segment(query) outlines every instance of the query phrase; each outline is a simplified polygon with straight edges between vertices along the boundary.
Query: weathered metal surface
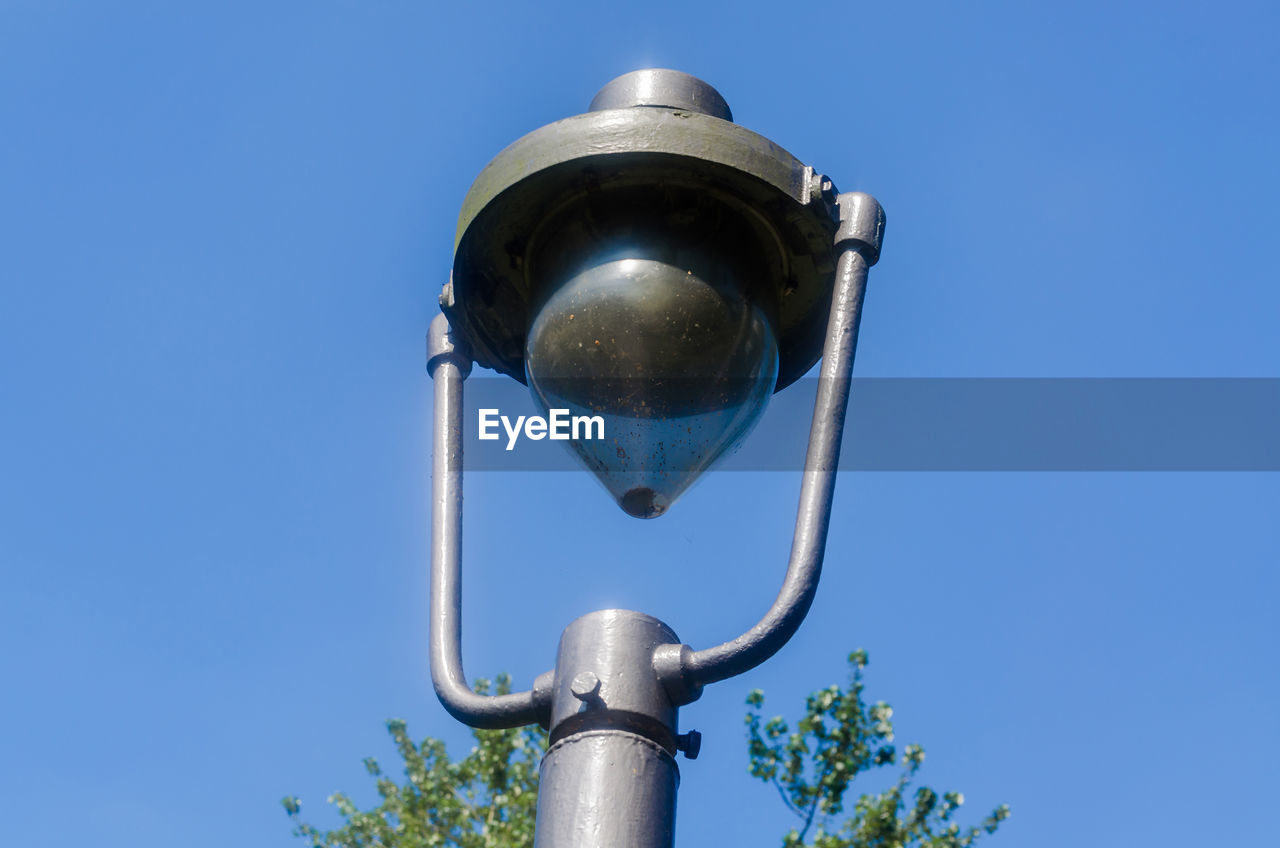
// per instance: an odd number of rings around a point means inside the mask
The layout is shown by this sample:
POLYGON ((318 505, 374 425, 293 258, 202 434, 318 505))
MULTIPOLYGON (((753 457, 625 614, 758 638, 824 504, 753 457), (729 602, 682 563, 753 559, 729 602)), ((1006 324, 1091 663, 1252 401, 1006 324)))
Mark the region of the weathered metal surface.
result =
POLYGON ((545 722, 550 701, 550 674, 541 676, 533 690, 499 696, 480 696, 467 683, 461 660, 461 570, 463 381, 472 368, 467 348, 452 331, 443 314, 432 321, 428 336, 428 369, 434 383, 434 407, 430 574, 430 669, 435 691, 447 711, 461 722, 480 728, 512 727, 545 722))
POLYGON ((675 807, 680 771, 669 752, 643 736, 616 730, 597 730, 573 735, 551 746, 541 764, 534 848, 672 848, 674 841, 675 807))
MULTIPOLYGON (((785 149, 745 127, 704 114, 677 109, 653 108, 631 108, 589 112, 557 121, 526 134, 501 151, 478 175, 463 201, 456 234, 455 250, 480 212, 502 194, 536 173, 576 160, 630 154, 658 154, 690 160, 682 163, 685 167, 704 166, 712 172, 722 167, 731 181, 740 175, 756 178, 800 205, 808 205, 812 199, 809 183, 811 170, 785 149)), ((819 212, 824 220, 830 220, 832 210, 823 207, 819 212)))
POLYGON ((590 112, 639 106, 661 107, 701 113, 729 121, 733 120, 731 110, 721 94, 709 84, 687 73, 668 69, 642 69, 625 74, 609 82, 595 95, 589 107, 590 112))
POLYGON ((838 210, 839 224, 834 240, 835 246, 839 249, 847 242, 858 242, 863 246, 862 255, 869 265, 874 265, 878 260, 882 244, 885 222, 885 216, 882 208, 876 200, 868 194, 857 192, 851 192, 839 196, 838 210))

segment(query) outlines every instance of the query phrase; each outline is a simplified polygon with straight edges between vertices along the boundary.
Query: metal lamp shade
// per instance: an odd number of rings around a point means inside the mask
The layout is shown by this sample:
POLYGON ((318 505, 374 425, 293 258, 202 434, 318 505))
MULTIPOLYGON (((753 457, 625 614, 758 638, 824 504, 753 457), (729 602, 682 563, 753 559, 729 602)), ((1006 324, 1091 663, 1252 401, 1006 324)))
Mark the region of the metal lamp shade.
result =
POLYGON ((604 439, 572 439, 568 445, 626 511, 636 517, 660 516, 701 473, 745 438, 773 393, 804 374, 819 357, 835 268, 831 245, 838 220, 832 183, 766 139, 732 123, 727 105, 714 89, 695 78, 669 71, 642 71, 614 80, 593 100, 592 111, 542 128, 513 143, 482 171, 462 205, 452 280, 441 301, 445 313, 468 341, 477 362, 529 384, 544 413, 557 408, 606 418, 604 439))

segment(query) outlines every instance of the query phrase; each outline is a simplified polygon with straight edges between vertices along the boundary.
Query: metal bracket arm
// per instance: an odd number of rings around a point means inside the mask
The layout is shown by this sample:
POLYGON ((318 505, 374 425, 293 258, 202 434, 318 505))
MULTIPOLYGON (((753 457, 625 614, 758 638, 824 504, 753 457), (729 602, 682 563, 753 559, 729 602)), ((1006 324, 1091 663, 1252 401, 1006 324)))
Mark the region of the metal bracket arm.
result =
POLYGON ((434 409, 430 573, 430 663, 433 686, 443 706, 455 719, 477 728, 505 728, 537 723, 546 724, 550 715, 552 673, 540 675, 532 690, 495 696, 479 695, 468 686, 461 659, 461 582, 463 382, 470 372, 472 361, 465 343, 455 336, 444 314, 433 319, 428 334, 428 370, 434 382, 434 409))
POLYGON ((790 561, 780 593, 767 613, 756 625, 736 639, 696 652, 684 647, 677 655, 669 650, 655 657, 657 669, 670 691, 679 686, 672 673, 695 698, 701 687, 748 671, 771 657, 793 636, 809 609, 817 589, 823 561, 868 270, 878 260, 885 221, 880 204, 868 194, 848 193, 838 196, 840 224, 833 244, 838 254, 832 303, 806 457, 790 561))

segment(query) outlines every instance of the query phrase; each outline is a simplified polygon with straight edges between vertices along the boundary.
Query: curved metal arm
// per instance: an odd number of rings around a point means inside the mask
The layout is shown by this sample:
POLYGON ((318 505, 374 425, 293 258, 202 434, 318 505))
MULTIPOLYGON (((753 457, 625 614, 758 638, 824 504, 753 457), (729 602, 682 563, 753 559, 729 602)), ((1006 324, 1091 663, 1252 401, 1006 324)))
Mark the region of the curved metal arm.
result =
POLYGON ((878 260, 885 215, 875 199, 866 194, 850 193, 839 196, 840 225, 834 244, 839 251, 833 296, 806 459, 790 562, 780 593, 767 613, 754 627, 736 639, 708 649, 685 653, 679 663, 681 675, 695 688, 746 672, 771 657, 791 638, 809 610, 817 588, 822 567, 868 269, 878 260))
POLYGON ((434 383, 434 417, 432 486, 430 604, 430 663, 433 686, 444 708, 457 720, 478 728, 504 728, 544 722, 550 717, 550 676, 540 676, 533 690, 496 696, 477 695, 468 685, 461 660, 461 578, 463 381, 470 372, 472 363, 466 345, 456 338, 445 316, 439 315, 431 323, 428 336, 428 369, 434 383))

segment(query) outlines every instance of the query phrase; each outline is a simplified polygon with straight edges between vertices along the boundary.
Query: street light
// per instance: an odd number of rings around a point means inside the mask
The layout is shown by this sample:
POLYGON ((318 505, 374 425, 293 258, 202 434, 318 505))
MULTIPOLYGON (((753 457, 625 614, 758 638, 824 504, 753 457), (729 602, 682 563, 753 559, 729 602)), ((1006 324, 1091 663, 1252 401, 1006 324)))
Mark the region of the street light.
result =
POLYGON ((451 715, 470 726, 492 728, 538 723, 550 730, 550 747, 541 765, 535 844, 539 848, 670 848, 673 842, 678 750, 696 758, 700 736, 678 732, 677 708, 698 699, 705 685, 745 672, 769 658, 794 634, 812 602, 821 568, 868 267, 878 259, 885 220, 877 201, 862 193, 837 194, 831 181, 764 138, 733 123, 729 107, 711 85, 674 70, 642 70, 619 77, 597 93, 589 112, 541 128, 510 145, 484 169, 467 195, 460 215, 453 271, 429 334, 428 366, 435 385, 431 570, 431 671, 436 692, 451 715), (480 696, 468 686, 461 663, 460 581, 463 384, 473 361, 529 384, 537 404, 599 413, 620 441, 569 443, 627 512, 640 518, 661 515, 698 474, 743 438, 771 395, 807 372, 821 355, 822 362, 790 561, 779 596, 757 625, 716 647, 694 650, 657 618, 626 610, 595 611, 572 622, 562 634, 554 670, 540 675, 528 692, 480 696))

